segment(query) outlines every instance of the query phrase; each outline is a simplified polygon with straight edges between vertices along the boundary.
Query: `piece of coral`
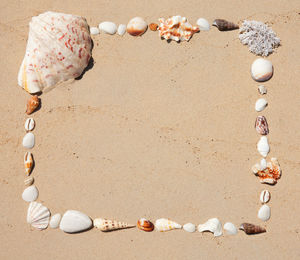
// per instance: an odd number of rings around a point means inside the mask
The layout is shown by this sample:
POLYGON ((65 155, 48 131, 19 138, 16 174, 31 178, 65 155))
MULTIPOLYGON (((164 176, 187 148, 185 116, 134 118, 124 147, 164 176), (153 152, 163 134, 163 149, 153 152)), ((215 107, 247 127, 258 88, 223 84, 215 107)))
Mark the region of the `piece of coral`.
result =
POLYGON ((276 35, 276 34, 272 29, 262 22, 254 21, 249 21, 245 20, 242 25, 240 29, 240 33, 239 38, 242 44, 247 45, 250 51, 255 54, 261 56, 267 56, 273 52, 275 47, 276 49, 280 44, 280 39, 276 35))

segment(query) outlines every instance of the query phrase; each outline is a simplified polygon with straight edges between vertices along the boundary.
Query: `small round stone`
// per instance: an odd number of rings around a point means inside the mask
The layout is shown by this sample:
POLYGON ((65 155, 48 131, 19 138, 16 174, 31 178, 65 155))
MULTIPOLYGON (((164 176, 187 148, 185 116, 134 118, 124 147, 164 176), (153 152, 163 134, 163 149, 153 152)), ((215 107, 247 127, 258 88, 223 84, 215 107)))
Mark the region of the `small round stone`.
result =
POLYGON ((35 143, 35 137, 33 133, 27 133, 24 137, 22 143, 25 148, 30 149, 34 147, 35 143))
POLYGON ((33 185, 28 187, 23 191, 22 196, 23 200, 27 202, 31 202, 36 200, 37 199, 39 194, 38 190, 35 185, 33 185))
POLYGON ((196 226, 195 225, 191 223, 186 223, 188 224, 183 225, 183 229, 186 231, 191 233, 196 231, 196 226))

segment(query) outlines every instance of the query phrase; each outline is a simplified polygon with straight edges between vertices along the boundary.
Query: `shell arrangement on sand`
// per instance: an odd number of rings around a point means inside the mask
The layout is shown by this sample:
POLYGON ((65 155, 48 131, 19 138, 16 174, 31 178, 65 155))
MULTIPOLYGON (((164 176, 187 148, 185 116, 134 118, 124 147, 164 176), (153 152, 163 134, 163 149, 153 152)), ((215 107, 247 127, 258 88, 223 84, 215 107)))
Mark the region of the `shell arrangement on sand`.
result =
POLYGON ((75 78, 81 75, 81 74, 88 64, 91 56, 91 41, 88 24, 83 17, 67 14, 51 12, 46 12, 38 16, 33 17, 29 25, 29 34, 25 56, 19 71, 18 78, 18 84, 24 88, 27 92, 32 93, 40 92, 46 87, 52 86, 59 82, 75 78))
POLYGON ((94 226, 102 231, 106 232, 108 231, 112 231, 122 229, 135 227, 135 225, 132 225, 127 223, 114 220, 110 220, 101 218, 96 218, 98 219, 94 219, 94 226))
POLYGON ((164 18, 159 18, 159 26, 158 28, 159 32, 159 36, 167 40, 173 40, 178 42, 181 41, 189 41, 193 34, 200 31, 198 27, 197 26, 193 26, 189 23, 188 23, 186 18, 184 17, 178 16, 174 16, 170 18, 169 17, 166 21, 164 18))
POLYGON ((45 229, 48 227, 50 215, 50 211, 44 206, 40 203, 35 202, 31 202, 29 205, 27 215, 27 222, 37 229, 45 229))
POLYGON ((253 173, 259 177, 261 183, 274 184, 276 184, 278 179, 280 179, 281 175, 281 169, 278 160, 275 158, 271 158, 271 162, 268 162, 267 164, 267 168, 263 170, 261 168, 260 164, 255 164, 252 168, 253 173))

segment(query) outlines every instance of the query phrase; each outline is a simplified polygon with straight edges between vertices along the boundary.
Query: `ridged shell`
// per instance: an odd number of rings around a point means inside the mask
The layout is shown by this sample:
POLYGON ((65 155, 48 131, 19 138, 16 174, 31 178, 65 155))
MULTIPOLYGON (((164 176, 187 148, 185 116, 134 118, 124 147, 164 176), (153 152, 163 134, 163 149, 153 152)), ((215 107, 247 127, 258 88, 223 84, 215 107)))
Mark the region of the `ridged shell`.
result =
POLYGON ((46 87, 53 86, 59 82, 79 77, 88 64, 91 56, 91 40, 87 21, 82 17, 73 15, 53 12, 46 12, 34 17, 33 17, 29 25, 29 33, 25 56, 21 65, 18 76, 18 84, 30 93, 35 93, 40 92, 46 87))
POLYGON ((266 136, 262 136, 257 144, 257 149, 260 154, 264 157, 266 157, 268 154, 270 150, 270 149, 267 137, 266 136))
POLYGON ((41 230, 44 229, 45 229, 48 227, 50 215, 50 211, 44 206, 40 203, 35 202, 31 202, 29 205, 27 213, 27 223, 31 224, 34 227, 41 230))
POLYGON ((29 176, 32 170, 34 162, 33 161, 33 157, 31 153, 32 152, 26 152, 24 156, 24 160, 25 172, 27 176, 29 176))
POLYGON ((30 176, 26 178, 25 178, 24 182, 25 186, 29 186, 33 184, 34 180, 35 179, 31 176, 30 176))
POLYGON ((266 229, 257 225, 252 224, 248 223, 243 223, 242 225, 241 223, 240 230, 242 230, 247 234, 257 234, 261 233, 266 232, 266 229))
POLYGON ((263 170, 261 170, 261 166, 259 164, 255 164, 252 168, 253 173, 259 177, 261 183, 274 184, 276 184, 278 180, 281 176, 281 169, 278 161, 277 158, 271 158, 271 162, 268 162, 267 164, 267 168, 263 170))
POLYGON ((155 229, 158 231, 165 232, 163 231, 168 231, 176 229, 181 229, 182 227, 181 225, 175 222, 168 219, 162 218, 161 219, 157 219, 155 223, 155 229))
POLYGON ((209 231, 215 234, 213 235, 215 236, 221 236, 223 234, 222 229, 222 225, 220 221, 216 218, 212 218, 203 224, 198 225, 198 231, 200 232, 209 231))
POLYGON ((130 20, 127 25, 127 31, 130 35, 135 36, 140 36, 146 32, 148 26, 146 22, 145 22, 143 18, 139 17, 135 17, 130 20))
POLYGON ((30 115, 31 114, 39 107, 40 101, 37 95, 32 96, 27 102, 27 105, 26 114, 30 115))
POLYGON ((261 135, 265 135, 269 134, 269 130, 267 121, 265 117, 263 116, 259 116, 256 118, 255 125, 256 131, 261 135))
POLYGON ((112 231, 122 229, 135 227, 135 225, 133 225, 123 222, 112 220, 105 219, 101 218, 96 218, 98 219, 94 219, 94 226, 102 231, 106 232, 108 231, 112 231))
POLYGON ((217 27, 219 31, 228 31, 232 30, 239 29, 239 26, 235 24, 232 22, 227 21, 223 19, 215 19, 212 25, 217 27))
POLYGON ((137 227, 142 230, 148 232, 150 232, 154 230, 154 224, 150 221, 144 218, 140 218, 142 219, 139 219, 137 223, 137 227))

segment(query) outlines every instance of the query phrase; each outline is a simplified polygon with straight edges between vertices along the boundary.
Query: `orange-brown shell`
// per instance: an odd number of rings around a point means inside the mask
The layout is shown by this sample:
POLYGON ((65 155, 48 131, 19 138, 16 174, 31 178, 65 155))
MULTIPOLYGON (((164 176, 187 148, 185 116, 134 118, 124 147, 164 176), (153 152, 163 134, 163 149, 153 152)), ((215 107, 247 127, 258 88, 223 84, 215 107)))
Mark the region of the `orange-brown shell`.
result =
POLYGON ((154 229, 154 224, 150 221, 146 219, 141 219, 139 220, 138 220, 137 224, 138 228, 144 231, 149 232, 153 231, 154 229))
POLYGON ((26 114, 30 115, 31 114, 37 109, 40 103, 40 101, 37 95, 32 96, 28 101, 27 104, 26 114))
POLYGON ((240 227, 240 229, 244 231, 247 234, 257 234, 266 232, 266 229, 257 225, 252 224, 248 223, 242 223, 240 227))
POLYGON ((32 170, 33 166, 33 157, 31 153, 32 152, 26 152, 24 156, 24 160, 25 172, 27 176, 29 176, 32 170))
POLYGON ((281 169, 277 159, 276 158, 272 158, 271 160, 272 161, 267 164, 267 168, 264 170, 259 170, 256 172, 255 173, 259 178, 261 183, 276 184, 278 179, 280 179, 281 175, 281 169))
POLYGON ((217 27, 219 31, 228 31, 232 30, 239 29, 239 26, 231 22, 227 21, 223 19, 215 19, 212 25, 217 27))
POLYGON ((149 26, 150 30, 153 31, 157 31, 158 27, 158 24, 154 23, 150 23, 149 26))

